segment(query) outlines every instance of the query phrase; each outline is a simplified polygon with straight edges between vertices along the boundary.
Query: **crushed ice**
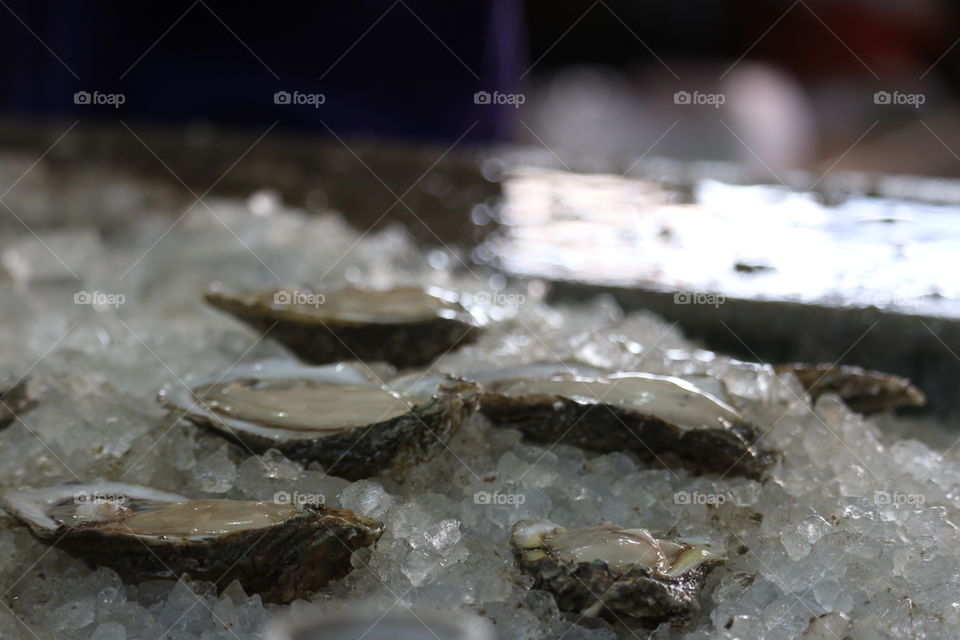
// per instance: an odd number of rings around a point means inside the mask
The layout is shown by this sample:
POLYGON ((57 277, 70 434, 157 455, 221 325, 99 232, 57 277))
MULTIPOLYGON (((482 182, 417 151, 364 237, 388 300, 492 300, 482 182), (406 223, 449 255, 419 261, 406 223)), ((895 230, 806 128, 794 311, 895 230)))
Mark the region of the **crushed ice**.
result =
POLYGON ((960 450, 942 456, 919 441, 891 436, 915 432, 891 416, 866 421, 829 396, 810 409, 793 382, 697 348, 674 327, 650 314, 624 315, 607 299, 561 309, 543 305, 540 282, 517 288, 473 274, 454 253, 438 250, 423 257, 403 231, 395 228, 360 236, 335 215, 311 216, 258 202, 220 201, 191 211, 153 246, 166 227, 149 217, 108 238, 91 229, 3 238, 0 259, 7 275, 0 279, 0 368, 15 373, 29 371, 39 406, 0 434, 0 483, 5 487, 103 479, 133 482, 196 496, 270 500, 282 492, 344 506, 386 522, 386 531, 376 548, 355 554, 353 573, 292 607, 266 606, 234 584, 218 596, 207 583, 165 580, 126 585, 109 569, 96 569, 36 542, 11 518, 0 514, 0 638, 253 640, 270 618, 291 608, 333 610, 347 603, 463 606, 493 619, 502 638, 796 638, 953 638, 960 620, 960 535, 955 524, 960 506, 960 450), (596 365, 670 373, 708 372, 726 381, 746 414, 786 456, 767 483, 647 468, 623 454, 593 455, 572 447, 527 445, 514 431, 493 429, 480 418, 464 427, 444 454, 414 470, 404 485, 380 477, 351 483, 269 452, 258 457, 159 408, 153 398, 161 384, 188 384, 239 362, 286 355, 275 343, 260 340, 240 324, 203 306, 199 292, 213 281, 244 288, 280 284, 437 284, 504 304, 489 315, 503 319, 478 343, 441 359, 443 370, 535 360, 575 359, 596 365), (549 594, 529 590, 531 580, 516 569, 507 545, 511 524, 522 518, 545 518, 574 527, 604 520, 686 536, 705 536, 725 544, 731 560, 710 575, 703 593, 704 609, 689 628, 647 630, 561 615, 549 594))

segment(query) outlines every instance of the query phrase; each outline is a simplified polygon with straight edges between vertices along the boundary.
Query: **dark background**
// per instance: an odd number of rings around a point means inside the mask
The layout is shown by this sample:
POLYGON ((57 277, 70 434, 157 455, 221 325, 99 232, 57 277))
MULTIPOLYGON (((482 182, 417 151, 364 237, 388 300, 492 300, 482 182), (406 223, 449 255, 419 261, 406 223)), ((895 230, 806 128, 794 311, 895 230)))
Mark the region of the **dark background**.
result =
POLYGON ((434 143, 509 141, 568 151, 635 156, 650 152, 688 159, 731 159, 778 169, 815 166, 960 176, 955 106, 960 77, 960 24, 956 5, 942 0, 720 0, 552 2, 545 0, 414 0, 246 4, 217 0, 161 2, 3 0, 0 10, 0 112, 7 117, 55 117, 167 123, 209 123, 260 129, 277 120, 279 129, 434 143), (722 108, 682 108, 671 99, 679 90, 725 94, 722 108), (123 93, 126 102, 120 108, 73 104, 77 90, 123 93), (923 94, 921 107, 876 105, 872 95, 880 90, 923 94), (524 95, 522 108, 475 104, 473 94, 478 90, 524 95), (324 94, 321 106, 273 104, 273 93, 281 90, 324 94))

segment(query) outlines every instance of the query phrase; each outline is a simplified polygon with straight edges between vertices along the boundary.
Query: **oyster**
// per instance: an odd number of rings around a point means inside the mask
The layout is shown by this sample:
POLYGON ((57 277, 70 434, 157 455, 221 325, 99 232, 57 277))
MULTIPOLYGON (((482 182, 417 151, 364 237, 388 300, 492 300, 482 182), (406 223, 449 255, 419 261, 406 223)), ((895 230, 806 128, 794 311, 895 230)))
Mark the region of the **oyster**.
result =
POLYGON ((625 529, 606 522, 579 529, 566 529, 546 520, 530 521, 517 522, 513 527, 511 542, 518 565, 535 578, 535 587, 552 592, 561 610, 578 612, 585 616, 617 617, 623 615, 641 619, 648 624, 667 620, 682 623, 699 609, 698 596, 706 574, 725 559, 722 554, 703 542, 678 539, 659 539, 643 528, 625 529))
POLYGON ((349 363, 312 367, 286 361, 270 360, 251 366, 236 366, 218 379, 202 383, 190 390, 182 387, 160 391, 159 400, 165 405, 182 411, 192 422, 220 430, 258 453, 274 447, 296 461, 320 463, 328 473, 350 479, 361 479, 389 469, 399 480, 412 465, 431 459, 477 408, 477 387, 471 383, 437 375, 409 374, 380 383, 368 378, 363 368, 349 363))
POLYGON ((33 401, 27 391, 27 385, 28 381, 25 377, 14 382, 7 383, 0 381, 0 428, 5 427, 12 423, 16 416, 32 407, 33 401))
POLYGON ((131 581, 155 578, 178 578, 183 572, 197 579, 210 580, 222 588, 237 578, 247 591, 259 593, 267 602, 290 602, 351 571, 350 554, 356 549, 374 544, 382 533, 383 524, 345 509, 316 505, 299 505, 227 500, 194 500, 172 493, 118 482, 8 491, 0 500, 5 510, 29 526, 34 535, 94 564, 109 566, 131 581))
POLYGON ((923 406, 926 401, 924 393, 905 378, 896 375, 864 369, 856 366, 835 366, 827 364, 812 364, 795 363, 776 365, 775 370, 778 374, 793 373, 814 402, 823 394, 832 393, 838 394, 852 410, 859 413, 868 414, 880 412, 904 406, 923 406))
POLYGON ((567 373, 540 378, 508 378, 486 384, 481 399, 481 411, 496 424, 516 428, 535 441, 547 443, 561 442, 600 452, 630 451, 641 457, 665 463, 673 459, 697 470, 734 473, 757 478, 776 461, 775 454, 758 446, 759 434, 725 399, 719 398, 702 386, 685 379, 637 372, 625 372, 598 376, 580 376, 567 373))
POLYGON ((474 341, 481 333, 477 321, 459 302, 457 293, 437 288, 424 289, 408 287, 385 290, 345 289, 323 293, 306 293, 298 291, 275 290, 238 294, 210 291, 204 296, 208 303, 237 317, 256 329, 273 337, 306 362, 320 364, 353 359, 389 362, 399 367, 422 365, 462 343, 474 341))

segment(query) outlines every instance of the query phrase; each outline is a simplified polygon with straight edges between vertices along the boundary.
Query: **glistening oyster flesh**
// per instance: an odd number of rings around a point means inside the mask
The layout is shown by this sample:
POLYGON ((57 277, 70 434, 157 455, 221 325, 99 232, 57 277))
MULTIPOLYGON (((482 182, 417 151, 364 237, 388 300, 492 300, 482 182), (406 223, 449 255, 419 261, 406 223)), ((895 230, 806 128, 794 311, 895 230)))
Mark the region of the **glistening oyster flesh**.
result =
POLYGON ((599 452, 630 451, 641 457, 667 464, 672 458, 696 470, 733 473, 756 478, 775 462, 775 454, 758 446, 760 435, 732 406, 703 387, 685 379, 637 372, 625 372, 599 376, 561 374, 540 378, 508 378, 485 384, 480 409, 494 424, 516 428, 533 440, 546 443, 560 442, 599 452))
POLYGON ((701 541, 656 538, 650 531, 640 528, 625 528, 606 522, 579 529, 567 529, 546 520, 516 522, 510 540, 519 567, 534 577, 535 587, 549 591, 554 595, 561 610, 578 612, 585 616, 617 617, 623 615, 642 619, 646 622, 657 622, 669 619, 675 622, 683 622, 699 609, 698 597, 706 574, 725 559, 721 553, 701 541))
POLYGON ((383 524, 344 509, 319 505, 299 505, 227 500, 194 500, 172 493, 124 483, 103 483, 8 491, 2 498, 3 509, 29 526, 36 536, 96 565, 112 567, 127 580, 136 581, 154 578, 177 578, 184 572, 194 578, 212 581, 222 588, 237 579, 247 591, 258 593, 268 602, 290 602, 351 571, 350 557, 353 550, 374 544, 382 534, 383 524))
POLYGON ((219 430, 258 453, 274 447, 295 460, 320 463, 328 473, 350 479, 361 479, 389 469, 399 480, 412 465, 428 460, 440 451, 466 418, 477 410, 477 387, 471 383, 436 375, 409 374, 380 383, 370 378, 359 363, 343 363, 314 367, 278 360, 270 360, 255 365, 234 367, 222 376, 188 390, 182 387, 162 390, 158 397, 163 404, 181 411, 193 422, 219 430))
POLYGON ((210 290, 204 297, 208 303, 237 317, 256 329, 278 340, 305 362, 320 364, 352 359, 389 362, 399 367, 423 365, 461 343, 474 341, 481 332, 477 321, 458 301, 459 296, 454 292, 436 288, 403 287, 386 290, 343 289, 335 291, 308 293, 290 290, 274 290, 236 294, 210 290))

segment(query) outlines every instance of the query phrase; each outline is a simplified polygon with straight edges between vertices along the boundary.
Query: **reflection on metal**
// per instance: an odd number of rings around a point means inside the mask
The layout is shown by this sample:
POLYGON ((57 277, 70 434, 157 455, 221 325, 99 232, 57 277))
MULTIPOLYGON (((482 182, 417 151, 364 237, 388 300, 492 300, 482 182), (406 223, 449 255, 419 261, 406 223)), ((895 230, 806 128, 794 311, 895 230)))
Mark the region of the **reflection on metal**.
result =
POLYGON ((529 276, 678 292, 677 304, 697 304, 707 294, 732 298, 791 301, 921 312, 937 316, 960 316, 960 284, 949 271, 950 257, 960 251, 960 207, 921 205, 869 197, 850 198, 838 206, 823 206, 815 195, 792 192, 783 187, 730 185, 710 180, 700 182, 693 191, 693 204, 679 204, 680 194, 667 191, 651 181, 530 169, 518 172, 505 183, 504 232, 490 242, 501 266, 508 272, 529 276))

